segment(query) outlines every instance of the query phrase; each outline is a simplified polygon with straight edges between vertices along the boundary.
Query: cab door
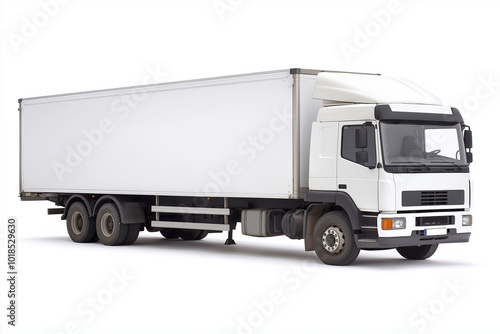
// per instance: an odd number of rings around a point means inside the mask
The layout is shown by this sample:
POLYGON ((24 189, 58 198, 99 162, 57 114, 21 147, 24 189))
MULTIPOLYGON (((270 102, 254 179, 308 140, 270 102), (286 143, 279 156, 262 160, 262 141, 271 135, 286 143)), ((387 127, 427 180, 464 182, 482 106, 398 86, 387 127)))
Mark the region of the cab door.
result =
POLYGON ((360 211, 373 212, 378 212, 378 177, 376 143, 376 132, 375 125, 370 122, 341 122, 339 125, 339 146, 338 150, 339 154, 337 164, 337 190, 348 193, 356 204, 360 211))

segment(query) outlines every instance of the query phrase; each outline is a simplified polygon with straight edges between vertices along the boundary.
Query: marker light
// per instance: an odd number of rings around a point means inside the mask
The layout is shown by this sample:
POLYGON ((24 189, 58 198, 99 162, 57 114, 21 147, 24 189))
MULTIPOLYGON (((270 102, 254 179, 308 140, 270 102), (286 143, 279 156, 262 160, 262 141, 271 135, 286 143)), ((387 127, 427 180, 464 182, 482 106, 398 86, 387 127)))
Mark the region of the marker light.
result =
POLYGON ((471 226, 472 224, 472 215, 463 215, 462 218, 462 226, 471 226))
POLYGON ((381 227, 383 230, 400 229, 405 229, 406 227, 406 220, 403 216, 402 218, 383 218, 381 221, 381 227))

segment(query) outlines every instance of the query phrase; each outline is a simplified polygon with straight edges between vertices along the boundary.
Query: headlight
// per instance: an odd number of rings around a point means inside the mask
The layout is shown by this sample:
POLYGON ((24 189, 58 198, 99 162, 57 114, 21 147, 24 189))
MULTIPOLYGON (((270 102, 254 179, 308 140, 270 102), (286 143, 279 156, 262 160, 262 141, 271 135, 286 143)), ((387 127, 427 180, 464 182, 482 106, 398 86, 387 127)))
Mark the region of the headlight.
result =
POLYGON ((403 218, 383 218, 381 221, 381 226, 383 230, 400 229, 405 229, 406 227, 406 220, 403 216, 403 218))
POLYGON ((463 215, 462 218, 462 226, 471 226, 472 224, 472 215, 463 215))

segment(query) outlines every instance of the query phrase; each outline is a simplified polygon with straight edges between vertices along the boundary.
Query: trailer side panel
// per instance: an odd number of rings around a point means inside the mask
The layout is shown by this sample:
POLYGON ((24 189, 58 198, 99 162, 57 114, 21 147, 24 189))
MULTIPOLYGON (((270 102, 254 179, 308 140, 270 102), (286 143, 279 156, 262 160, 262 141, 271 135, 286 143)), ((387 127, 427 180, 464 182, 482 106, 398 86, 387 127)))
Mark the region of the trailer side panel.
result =
MULTIPOLYGON (((230 197, 293 198, 293 119, 293 79, 289 71, 274 72, 138 87, 26 99, 21 100, 21 192, 120 194, 230 197)), ((318 100, 307 111, 311 117, 305 117, 306 123, 316 116, 318 100)), ((307 167, 301 171, 301 182, 307 182, 307 167)), ((313 80, 308 80, 307 91, 312 91, 313 80)), ((311 124, 301 124, 301 128, 308 128, 311 124)), ((306 147, 300 155, 309 154, 306 147)), ((308 184, 299 184, 303 189, 308 184)))

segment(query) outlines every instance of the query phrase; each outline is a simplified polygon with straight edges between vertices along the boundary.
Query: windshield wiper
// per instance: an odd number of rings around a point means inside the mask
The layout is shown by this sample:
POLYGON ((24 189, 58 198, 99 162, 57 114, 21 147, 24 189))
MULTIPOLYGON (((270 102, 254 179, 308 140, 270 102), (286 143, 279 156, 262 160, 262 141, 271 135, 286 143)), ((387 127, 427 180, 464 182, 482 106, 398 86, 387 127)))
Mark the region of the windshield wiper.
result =
POLYGON ((405 164, 412 164, 416 166, 426 167, 429 171, 431 170, 429 166, 423 163, 407 161, 405 162, 392 162, 391 165, 394 164, 404 165, 405 164))
POLYGON ((431 161, 431 163, 439 163, 443 162, 444 163, 451 164, 456 167, 461 171, 463 170, 462 167, 464 166, 461 166, 455 163, 455 162, 443 160, 438 160, 434 161, 431 161))

